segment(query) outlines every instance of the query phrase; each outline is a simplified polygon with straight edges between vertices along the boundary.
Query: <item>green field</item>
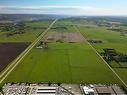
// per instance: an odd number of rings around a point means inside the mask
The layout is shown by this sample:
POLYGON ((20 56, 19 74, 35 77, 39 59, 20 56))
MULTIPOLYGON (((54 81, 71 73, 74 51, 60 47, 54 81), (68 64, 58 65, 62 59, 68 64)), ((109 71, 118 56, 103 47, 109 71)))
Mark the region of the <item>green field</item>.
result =
MULTIPOLYGON (((24 82, 37 83, 41 82, 66 83, 88 83, 93 84, 97 83, 108 84, 121 84, 121 83, 118 79, 105 63, 103 61, 95 52, 92 48, 88 43, 84 41, 85 42, 75 43, 68 43, 64 42, 62 43, 58 42, 54 42, 48 43, 48 49, 37 49, 36 46, 32 49, 29 53, 9 75, 3 82, 3 83, 10 82, 24 82)), ((127 38, 126 36, 122 36, 121 37, 120 32, 115 32, 107 29, 103 27, 91 27, 95 24, 92 22, 89 23, 85 21, 80 22, 76 21, 75 22, 67 20, 63 21, 62 20, 55 23, 55 25, 47 32, 78 32, 77 28, 81 34, 87 39, 96 39, 104 41, 102 42, 104 43, 97 44, 93 44, 93 46, 99 53, 102 52, 103 48, 113 48, 122 53, 127 53, 127 38), (93 25, 90 27, 82 26, 83 23, 87 23, 84 25, 93 25), (58 28, 60 27, 64 27, 66 29, 58 28)), ((28 35, 30 35, 28 31, 28 33, 27 37, 25 36, 19 38, 22 40, 15 40, 18 41, 32 41, 37 38, 37 36, 45 30, 46 29, 38 29, 36 30, 31 30, 33 31, 30 38, 28 35), (38 33, 34 32, 38 30, 38 33), (27 38, 22 38, 25 37, 27 38)), ((120 77, 127 83, 127 73, 126 75, 127 69, 125 68, 113 68, 120 77)), ((45 22, 47 24, 44 24, 44 22, 31 22, 33 23, 27 23, 29 26, 34 27, 42 27, 47 27, 49 23, 50 22, 45 22)), ((119 65, 113 61, 112 65, 117 67, 119 65)))
MULTIPOLYGON (((38 82, 50 82, 59 83, 57 82, 64 83, 93 83, 112 84, 116 83, 118 84, 120 83, 117 78, 108 67, 97 54, 93 50, 90 45, 89 46, 86 42, 80 43, 64 43, 55 42, 51 43, 48 43, 48 49, 37 49, 35 46, 31 51, 20 63, 11 73, 6 79, 4 82, 4 83, 9 82, 33 82, 31 83, 38 82)), ((61 22, 57 22, 54 27, 59 26, 63 26, 69 28, 65 31, 70 32, 74 32, 78 31, 73 27, 75 26, 66 26, 65 24, 61 23, 61 25, 58 24, 61 22)), ((52 29, 48 32, 55 31, 60 32, 64 30, 56 30, 52 29)))
MULTIPOLYGON (((103 48, 113 48, 117 50, 117 51, 122 53, 127 54, 127 42, 126 44, 127 40, 127 36, 121 36, 119 32, 110 31, 105 29, 106 28, 89 28, 79 27, 80 32, 88 39, 98 39, 103 41, 103 43, 97 44, 93 44, 93 46, 98 50, 96 51, 101 52, 103 48)), ((127 73, 127 68, 114 68, 114 69, 117 73, 124 81, 126 84, 127 82, 127 75, 126 71, 127 73)), ((111 64, 116 66, 116 67, 118 66, 116 62, 115 64, 114 62, 111 64)), ((127 63, 123 63, 124 66, 127 66, 127 63)))
POLYGON ((40 21, 38 22, 30 22, 25 24, 28 26, 30 26, 30 28, 27 28, 25 33, 23 34, 19 34, 7 37, 7 32, 0 32, 0 42, 32 42, 43 32, 44 32, 45 29, 32 29, 32 27, 48 27, 51 23, 53 21, 40 21))
POLYGON ((8 77, 5 82, 51 82, 74 83, 107 83, 118 83, 117 79, 113 74, 103 62, 95 53, 88 44, 84 43, 77 43, 73 44, 67 43, 50 43, 49 45, 49 49, 45 50, 39 49, 34 48, 25 58, 8 77))
POLYGON ((37 21, 29 22, 25 23, 29 26, 34 27, 36 26, 39 27, 39 26, 43 27, 47 27, 53 20, 46 20, 42 21, 37 21))

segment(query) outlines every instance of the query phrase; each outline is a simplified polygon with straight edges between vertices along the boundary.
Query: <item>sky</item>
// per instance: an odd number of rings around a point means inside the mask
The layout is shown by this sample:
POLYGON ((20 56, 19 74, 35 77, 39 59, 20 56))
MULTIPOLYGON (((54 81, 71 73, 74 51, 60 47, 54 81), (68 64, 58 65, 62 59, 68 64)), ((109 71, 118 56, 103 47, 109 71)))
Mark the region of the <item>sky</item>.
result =
POLYGON ((123 16, 127 16, 127 0, 0 0, 0 14, 33 14, 50 14, 67 15, 73 15, 77 16, 81 15, 90 16, 123 16))

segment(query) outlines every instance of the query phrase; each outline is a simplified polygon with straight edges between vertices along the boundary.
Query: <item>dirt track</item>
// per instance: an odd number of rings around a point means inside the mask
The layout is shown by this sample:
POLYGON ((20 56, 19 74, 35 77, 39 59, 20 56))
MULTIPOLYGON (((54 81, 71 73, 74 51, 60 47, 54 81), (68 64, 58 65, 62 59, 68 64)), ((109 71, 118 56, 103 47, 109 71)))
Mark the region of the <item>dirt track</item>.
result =
POLYGON ((1 71, 11 62, 26 48, 30 43, 0 43, 0 71, 1 71))
POLYGON ((55 42, 59 41, 72 43, 81 42, 85 41, 84 40, 82 36, 79 32, 48 32, 43 38, 42 40, 48 42, 55 42))

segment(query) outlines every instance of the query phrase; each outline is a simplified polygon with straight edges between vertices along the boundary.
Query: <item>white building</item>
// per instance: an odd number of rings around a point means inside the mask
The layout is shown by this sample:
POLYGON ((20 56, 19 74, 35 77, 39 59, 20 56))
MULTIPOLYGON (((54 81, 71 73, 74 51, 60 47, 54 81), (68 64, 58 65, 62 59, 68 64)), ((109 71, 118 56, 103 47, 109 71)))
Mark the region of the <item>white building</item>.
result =
POLYGON ((85 95, 94 95, 94 89, 86 86, 84 86, 83 89, 85 95))

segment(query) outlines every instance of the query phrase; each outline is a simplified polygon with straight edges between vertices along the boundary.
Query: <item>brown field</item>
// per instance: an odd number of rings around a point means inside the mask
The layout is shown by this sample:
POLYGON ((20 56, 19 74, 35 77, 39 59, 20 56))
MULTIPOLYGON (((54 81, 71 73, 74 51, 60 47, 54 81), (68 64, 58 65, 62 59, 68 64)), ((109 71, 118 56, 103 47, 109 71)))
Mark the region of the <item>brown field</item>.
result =
POLYGON ((6 68, 7 65, 11 62, 25 49, 30 43, 0 43, 0 71, 1 71, 5 68, 6 68))
POLYGON ((78 32, 49 32, 43 37, 42 41, 49 42, 61 42, 59 41, 64 42, 74 43, 79 42, 83 42, 84 40, 83 36, 78 32))

